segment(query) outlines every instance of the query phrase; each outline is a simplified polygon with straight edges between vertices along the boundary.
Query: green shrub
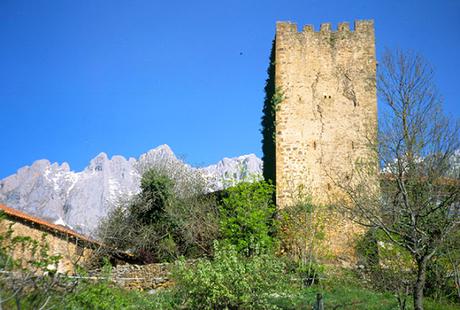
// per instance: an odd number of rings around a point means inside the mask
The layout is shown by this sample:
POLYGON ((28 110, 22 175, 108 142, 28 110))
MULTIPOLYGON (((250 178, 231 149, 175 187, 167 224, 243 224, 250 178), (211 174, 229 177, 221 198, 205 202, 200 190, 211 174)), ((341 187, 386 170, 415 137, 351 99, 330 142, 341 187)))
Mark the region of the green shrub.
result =
POLYGON ((274 231, 274 222, 275 206, 273 202, 274 186, 267 182, 263 181, 250 183, 246 182, 240 183, 226 190, 220 209, 220 232, 225 242, 234 245, 237 251, 249 255, 257 253, 257 251, 270 248, 273 244, 274 240, 272 236, 274 231))
POLYGON ((309 196, 300 194, 296 203, 288 206, 279 211, 278 216, 279 227, 278 236, 280 239, 281 251, 287 255, 291 260, 290 269, 296 272, 304 286, 308 286, 317 283, 322 276, 324 267, 319 263, 330 255, 326 249, 325 242, 325 234, 324 230, 329 214, 324 206, 313 204, 309 196))
POLYGON ((66 308, 69 309, 122 309, 129 306, 127 298, 120 291, 120 290, 110 286, 109 283, 104 281, 100 283, 87 283, 80 286, 76 294, 69 296, 66 302, 66 308))
POLYGON ((138 220, 146 224, 151 224, 156 222, 165 215, 167 207, 172 204, 174 199, 174 181, 164 173, 155 169, 152 169, 143 174, 141 181, 141 190, 142 194, 138 203, 131 204, 130 209, 131 214, 139 218, 138 220))
POLYGON ((213 260, 199 260, 193 265, 188 264, 183 260, 177 261, 173 276, 176 282, 176 288, 184 307, 194 309, 254 309, 277 308, 270 303, 271 296, 276 295, 279 291, 283 291, 287 283, 287 279, 285 275, 285 266, 283 262, 274 256, 267 254, 255 255, 251 257, 247 257, 238 253, 234 245, 219 246, 216 241, 215 255, 213 260))

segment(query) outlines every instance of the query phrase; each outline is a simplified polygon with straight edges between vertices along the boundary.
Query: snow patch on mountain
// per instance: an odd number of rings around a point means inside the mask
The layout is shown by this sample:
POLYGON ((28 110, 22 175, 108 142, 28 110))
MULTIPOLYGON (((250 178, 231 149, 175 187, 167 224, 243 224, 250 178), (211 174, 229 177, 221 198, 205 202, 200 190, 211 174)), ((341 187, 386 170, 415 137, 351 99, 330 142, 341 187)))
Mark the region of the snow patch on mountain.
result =
POLYGON ((262 179, 262 161, 254 154, 248 154, 250 155, 245 155, 234 158, 225 158, 216 164, 203 168, 199 169, 202 174, 207 180, 211 191, 221 190, 222 189, 242 181, 250 181, 262 179))

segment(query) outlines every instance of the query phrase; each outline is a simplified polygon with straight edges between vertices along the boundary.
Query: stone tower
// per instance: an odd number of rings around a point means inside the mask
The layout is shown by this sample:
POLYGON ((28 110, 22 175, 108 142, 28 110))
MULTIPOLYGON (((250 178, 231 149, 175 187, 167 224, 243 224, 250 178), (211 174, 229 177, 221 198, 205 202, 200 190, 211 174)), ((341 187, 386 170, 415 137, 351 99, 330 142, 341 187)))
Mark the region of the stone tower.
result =
MULTIPOLYGON (((335 197, 340 194, 340 190, 336 185, 339 179, 345 180, 351 177, 356 162, 363 158, 375 158, 375 154, 368 143, 376 138, 377 122, 376 76, 375 42, 373 21, 356 21, 351 31, 348 23, 340 23, 336 31, 332 30, 330 24, 322 24, 318 32, 308 24, 299 32, 296 24, 285 22, 278 22, 276 27, 274 81, 277 92, 281 93, 282 101, 277 105, 275 115, 275 157, 276 193, 277 205, 281 207, 294 203, 296 195, 301 191, 310 195, 314 203, 326 205, 332 203, 335 197)), ((334 253, 340 256, 348 245, 343 231, 355 231, 356 226, 344 219, 331 223, 326 234, 334 253)))

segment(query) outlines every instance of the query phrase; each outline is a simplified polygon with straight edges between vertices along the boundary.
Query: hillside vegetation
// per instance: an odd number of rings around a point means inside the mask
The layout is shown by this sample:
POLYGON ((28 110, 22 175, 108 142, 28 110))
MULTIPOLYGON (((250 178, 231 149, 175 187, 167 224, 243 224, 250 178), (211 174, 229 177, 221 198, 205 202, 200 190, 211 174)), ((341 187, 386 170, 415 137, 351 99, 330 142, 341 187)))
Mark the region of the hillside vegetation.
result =
MULTIPOLYGON (((371 264, 352 269, 322 264, 315 246, 321 243, 321 218, 314 215, 320 208, 311 204, 308 199, 295 207, 276 213, 272 201, 274 186, 263 181, 241 183, 217 195, 202 195, 195 186, 180 192, 166 172, 150 170, 144 174, 142 185, 143 191, 127 205, 123 204, 124 211, 118 210, 101 225, 108 242, 120 249, 130 249, 146 262, 170 261, 174 287, 152 292, 128 291, 115 285, 111 280, 111 265, 101 257, 109 253, 100 252, 105 278, 97 280, 69 278, 52 272, 48 266, 60 258, 47 256, 46 247, 38 247, 33 263, 34 269, 21 267, 21 262, 12 260, 8 253, 11 249, 11 242, 16 246, 38 246, 31 240, 19 237, 6 243, 8 236, 2 239, 0 268, 4 271, 13 271, 25 273, 24 281, 13 283, 4 273, 1 278, 1 300, 3 309, 177 309, 299 309, 323 305, 326 309, 411 309, 410 290, 401 290, 410 285, 410 276, 406 279, 401 261, 411 264, 403 249, 392 248, 388 253, 380 250, 380 258, 387 266, 380 269, 371 264), (317 223, 306 226, 317 232, 313 236, 310 231, 298 232, 300 217, 317 223), (206 206, 206 212, 196 213, 198 206, 206 206), (136 240, 136 232, 148 235, 136 240), (312 245, 300 250, 302 243, 312 245), (290 242, 285 241, 290 234, 290 242)), ((454 266, 441 256, 429 267, 427 292, 430 297, 425 302, 425 309, 455 309, 459 307, 455 284, 451 276, 454 266)), ((375 254, 364 237, 359 246, 363 260, 375 258, 375 254)), ((376 233, 377 244, 386 244, 385 235, 376 233)), ((77 274, 84 277, 88 267, 82 266, 77 274)))

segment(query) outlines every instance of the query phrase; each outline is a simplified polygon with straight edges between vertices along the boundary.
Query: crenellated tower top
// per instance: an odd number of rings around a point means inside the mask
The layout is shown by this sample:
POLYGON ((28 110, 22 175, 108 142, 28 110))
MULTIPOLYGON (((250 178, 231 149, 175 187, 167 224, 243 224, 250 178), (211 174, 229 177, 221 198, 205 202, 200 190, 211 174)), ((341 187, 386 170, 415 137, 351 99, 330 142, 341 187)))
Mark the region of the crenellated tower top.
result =
POLYGON ((288 22, 277 22, 276 27, 277 33, 296 33, 300 34, 305 33, 352 33, 369 33, 374 31, 374 24, 373 20, 356 20, 354 23, 354 30, 350 29, 350 22, 344 22, 338 23, 337 30, 333 30, 331 23, 321 23, 319 31, 315 31, 314 25, 308 24, 304 25, 301 32, 298 31, 298 27, 296 23, 288 22))

